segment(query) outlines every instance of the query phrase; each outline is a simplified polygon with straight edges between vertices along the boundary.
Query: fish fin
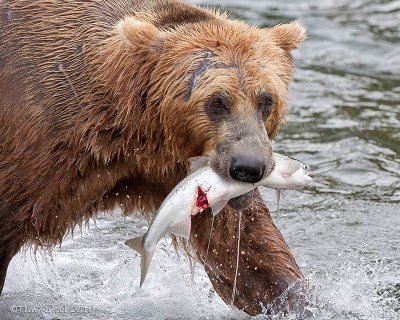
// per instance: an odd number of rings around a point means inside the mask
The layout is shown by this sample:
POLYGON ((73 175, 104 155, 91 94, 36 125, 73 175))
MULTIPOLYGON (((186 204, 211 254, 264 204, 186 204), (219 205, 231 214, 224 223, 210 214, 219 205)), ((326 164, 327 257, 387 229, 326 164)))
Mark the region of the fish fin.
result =
POLYGON ((144 249, 143 242, 143 237, 145 236, 141 236, 139 237, 127 240, 125 243, 125 244, 136 251, 142 256, 146 254, 144 249))
POLYGON ((191 227, 191 218, 189 215, 186 219, 170 227, 168 231, 178 236, 184 237, 185 239, 189 239, 190 235, 191 227))
POLYGON ((280 153, 273 152, 273 157, 276 158, 289 158, 285 155, 279 154, 280 153))
POLYGON ((224 200, 221 200, 211 207, 213 215, 214 216, 215 216, 227 205, 228 201, 224 200))
POLYGON ((192 157, 188 159, 190 163, 190 171, 192 172, 198 169, 207 165, 208 165, 209 157, 207 156, 198 156, 196 157, 192 157))
POLYGON ((151 251, 153 252, 143 254, 141 257, 141 272, 140 287, 142 287, 144 281, 147 275, 150 264, 154 253, 154 251, 151 251))
POLYGON ((139 253, 140 253, 141 257, 141 272, 140 287, 142 287, 142 285, 146 277, 154 252, 154 251, 150 252, 150 253, 145 251, 143 244, 143 239, 144 235, 139 237, 127 240, 125 244, 139 253))
POLYGON ((280 189, 276 189, 276 194, 277 208, 278 213, 279 211, 279 205, 280 201, 281 191, 280 189))

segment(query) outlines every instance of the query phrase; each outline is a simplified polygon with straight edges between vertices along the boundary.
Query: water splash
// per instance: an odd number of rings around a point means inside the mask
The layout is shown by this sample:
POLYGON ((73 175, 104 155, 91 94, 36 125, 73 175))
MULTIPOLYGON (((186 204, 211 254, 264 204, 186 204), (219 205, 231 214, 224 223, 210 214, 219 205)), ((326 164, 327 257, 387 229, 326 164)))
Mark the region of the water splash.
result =
POLYGON ((346 319, 357 320, 394 320, 399 319, 400 299, 394 295, 386 295, 381 292, 382 280, 387 273, 392 271, 393 266, 389 267, 384 261, 378 261, 374 264, 367 264, 356 256, 350 254, 344 257, 346 262, 339 271, 332 272, 328 271, 324 272, 316 272, 308 276, 301 285, 296 284, 295 288, 289 288, 278 300, 276 304, 273 303, 264 307, 264 315, 257 316, 255 319, 264 319, 267 314, 269 319, 278 320, 293 320, 298 319, 323 320, 327 319, 338 320, 346 319), (274 313, 277 304, 282 305, 287 297, 293 294, 297 295, 305 299, 306 304, 305 308, 297 312, 284 313, 280 312, 274 313))
POLYGON ((75 236, 74 240, 68 237, 61 247, 61 252, 55 248, 52 253, 53 258, 37 255, 37 264, 30 252, 18 254, 10 265, 3 294, 0 298, 0 319, 14 320, 21 319, 69 319, 74 316, 84 319, 114 319, 168 319, 174 314, 174 318, 197 318, 201 313, 218 319, 227 316, 241 318, 241 313, 228 307, 215 292, 201 264, 194 264, 195 277, 191 274, 188 258, 182 254, 178 260, 169 238, 162 239, 156 251, 145 285, 139 291, 140 265, 140 256, 123 244, 125 240, 135 235, 140 235, 147 229, 147 225, 141 219, 120 217, 116 214, 114 221, 100 215, 96 227, 90 222, 90 230, 85 230, 81 236, 75 236), (50 306, 53 306, 59 310, 45 310, 50 306), (18 308, 27 306, 26 312, 18 308), (78 313, 71 314, 74 309, 78 313))
POLYGON ((238 214, 237 239, 236 261, 235 273, 232 291, 231 302, 231 307, 233 307, 235 298, 237 281, 238 272, 239 268, 240 250, 241 229, 242 211, 242 210, 238 210, 238 214))

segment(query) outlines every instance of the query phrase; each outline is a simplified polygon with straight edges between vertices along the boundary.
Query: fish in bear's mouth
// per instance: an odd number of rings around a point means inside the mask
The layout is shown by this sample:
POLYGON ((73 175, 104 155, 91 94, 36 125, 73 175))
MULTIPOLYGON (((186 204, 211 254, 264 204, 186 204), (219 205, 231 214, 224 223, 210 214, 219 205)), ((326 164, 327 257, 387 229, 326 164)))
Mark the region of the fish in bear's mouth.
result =
MULTIPOLYGON (((229 206, 237 210, 243 210, 247 208, 251 205, 254 198, 254 194, 255 190, 253 190, 249 192, 235 198, 230 199, 228 203, 229 206)), ((206 192, 205 192, 199 187, 198 186, 197 192, 196 207, 200 209, 201 211, 207 208, 209 208, 209 205, 206 192)))

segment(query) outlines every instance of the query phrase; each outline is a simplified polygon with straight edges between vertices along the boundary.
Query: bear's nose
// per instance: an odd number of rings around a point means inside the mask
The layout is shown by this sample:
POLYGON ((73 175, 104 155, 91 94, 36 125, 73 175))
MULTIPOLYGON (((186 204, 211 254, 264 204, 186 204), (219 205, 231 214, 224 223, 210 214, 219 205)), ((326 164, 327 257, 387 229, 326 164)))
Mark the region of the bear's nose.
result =
POLYGON ((239 181, 253 183, 259 182, 262 178, 264 174, 265 170, 265 165, 262 160, 246 156, 236 156, 231 158, 229 166, 229 173, 232 178, 239 181))

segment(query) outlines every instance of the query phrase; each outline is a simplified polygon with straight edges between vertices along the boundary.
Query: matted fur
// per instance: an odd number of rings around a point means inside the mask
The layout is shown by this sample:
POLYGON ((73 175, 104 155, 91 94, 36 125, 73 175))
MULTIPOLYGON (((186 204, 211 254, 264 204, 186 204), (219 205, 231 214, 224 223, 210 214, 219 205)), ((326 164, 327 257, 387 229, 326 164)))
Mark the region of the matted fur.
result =
MULTIPOLYGON (((285 117, 287 89, 292 77, 293 67, 290 51, 306 38, 304 28, 295 23, 262 30, 238 21, 229 21, 226 15, 172 0, 159 1, 105 0, 80 1, 76 0, 2 0, 0 4, 0 140, 0 292, 3 285, 8 263, 24 244, 50 248, 61 241, 76 224, 86 221, 100 210, 111 210, 119 206, 128 214, 136 211, 147 217, 153 213, 168 193, 187 174, 188 158, 212 151, 224 136, 224 128, 215 128, 203 111, 204 102, 210 97, 210 89, 230 92, 234 101, 233 112, 243 116, 250 111, 242 106, 256 105, 256 91, 262 88, 272 92, 275 108, 264 125, 270 138, 276 134, 285 117), (233 68, 206 70, 195 86, 189 82, 207 52, 212 52, 214 61, 233 68), (188 97, 188 89, 191 84, 194 88, 188 97)), ((301 273, 282 237, 272 222, 267 210, 257 194, 256 207, 245 210, 241 244, 246 254, 240 265, 243 270, 238 280, 238 297, 234 303, 252 315, 261 311, 260 303, 269 303, 294 281, 301 278, 301 273)), ((235 245, 230 235, 235 234, 234 210, 227 208, 218 216, 211 248, 220 248, 217 255, 211 255, 206 269, 217 291, 226 302, 231 295, 233 271, 230 267, 235 245)), ((191 243, 199 258, 203 262, 210 227, 208 214, 204 213, 194 219, 191 243)))

